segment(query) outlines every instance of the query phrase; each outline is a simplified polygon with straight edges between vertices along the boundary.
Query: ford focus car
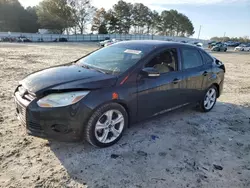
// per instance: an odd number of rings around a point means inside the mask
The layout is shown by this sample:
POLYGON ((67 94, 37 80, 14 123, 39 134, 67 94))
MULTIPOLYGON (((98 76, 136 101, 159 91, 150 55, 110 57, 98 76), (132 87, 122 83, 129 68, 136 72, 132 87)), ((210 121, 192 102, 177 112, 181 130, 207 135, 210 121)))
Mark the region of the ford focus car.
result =
POLYGON ((127 41, 115 44, 111 46, 100 49, 89 54, 80 59, 70 63, 50 68, 33 73, 22 80, 16 89, 14 93, 17 115, 21 122, 26 128, 28 134, 39 137, 50 139, 55 139, 65 141, 75 141, 83 139, 95 146, 102 147, 107 147, 117 142, 121 137, 124 131, 135 122, 154 116, 191 104, 199 104, 201 111, 206 112, 210 111, 214 107, 217 98, 221 95, 223 88, 225 68, 223 63, 211 56, 201 48, 191 45, 178 43, 159 41, 127 41))

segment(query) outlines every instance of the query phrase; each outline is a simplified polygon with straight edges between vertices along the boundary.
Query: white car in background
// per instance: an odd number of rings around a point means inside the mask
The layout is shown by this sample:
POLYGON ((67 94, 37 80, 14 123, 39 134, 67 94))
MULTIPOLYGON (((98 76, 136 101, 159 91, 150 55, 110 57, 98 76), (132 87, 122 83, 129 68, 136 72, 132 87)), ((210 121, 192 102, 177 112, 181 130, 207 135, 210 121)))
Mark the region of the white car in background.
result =
POLYGON ((198 47, 203 48, 203 43, 199 42, 194 42, 190 43, 198 47))
POLYGON ((106 43, 108 43, 112 41, 110 40, 105 40, 103 41, 102 41, 98 44, 103 47, 104 47, 106 43))
POLYGON ((116 43, 122 41, 118 39, 112 39, 112 40, 104 44, 104 47, 109 46, 116 43))
POLYGON ((242 44, 237 47, 236 46, 234 50, 237 51, 250 51, 250 44, 242 44))

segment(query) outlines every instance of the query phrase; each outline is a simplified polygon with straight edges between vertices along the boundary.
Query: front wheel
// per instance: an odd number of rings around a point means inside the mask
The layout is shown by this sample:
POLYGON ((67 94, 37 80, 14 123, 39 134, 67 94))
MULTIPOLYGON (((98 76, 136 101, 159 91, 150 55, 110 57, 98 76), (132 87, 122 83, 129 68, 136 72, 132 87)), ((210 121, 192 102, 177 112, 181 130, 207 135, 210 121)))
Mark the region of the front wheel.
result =
POLYGON ((207 112, 211 111, 216 103, 218 94, 217 88, 214 85, 210 87, 207 91, 205 95, 200 103, 200 108, 202 112, 207 112))
POLYGON ((84 134, 86 139, 91 145, 99 147, 107 147, 112 145, 119 141, 120 137, 121 138, 125 128, 127 127, 128 123, 128 115, 124 107, 119 104, 115 103, 110 103, 104 105, 100 107, 93 113, 88 122, 85 128, 84 134))

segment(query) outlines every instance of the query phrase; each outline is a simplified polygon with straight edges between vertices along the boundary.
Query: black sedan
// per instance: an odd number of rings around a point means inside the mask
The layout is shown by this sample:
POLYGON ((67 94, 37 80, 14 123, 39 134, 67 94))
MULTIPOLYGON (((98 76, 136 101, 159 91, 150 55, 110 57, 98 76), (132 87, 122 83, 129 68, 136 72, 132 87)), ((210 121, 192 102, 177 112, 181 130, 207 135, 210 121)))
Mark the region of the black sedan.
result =
POLYGON ((202 112, 208 112, 214 107, 216 100, 222 92, 224 79, 225 68, 222 62, 211 56, 203 50, 197 47, 187 44, 159 41, 125 41, 95 51, 74 62, 36 72, 28 76, 20 82, 14 93, 17 115, 21 122, 26 128, 28 134, 39 137, 50 139, 55 139, 65 141, 74 141, 84 139, 95 146, 106 147, 116 143, 121 137, 123 133, 132 123, 182 107, 192 103, 198 103, 202 112))

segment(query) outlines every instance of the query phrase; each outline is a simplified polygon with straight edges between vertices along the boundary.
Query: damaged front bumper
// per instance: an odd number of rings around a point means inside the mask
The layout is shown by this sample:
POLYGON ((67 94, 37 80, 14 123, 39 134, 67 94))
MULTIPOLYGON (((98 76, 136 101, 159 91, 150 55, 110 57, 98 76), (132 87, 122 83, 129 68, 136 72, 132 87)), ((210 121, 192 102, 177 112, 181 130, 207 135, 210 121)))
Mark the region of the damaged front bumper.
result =
POLYGON ((84 126, 88 119, 91 114, 92 110, 85 105, 84 105, 82 101, 70 106, 54 108, 42 108, 37 105, 37 99, 31 97, 27 95, 22 96, 17 89, 14 95, 15 102, 17 115, 21 123, 26 129, 28 134, 34 136, 42 138, 59 140, 60 141, 78 141, 82 139, 83 132, 84 126))

